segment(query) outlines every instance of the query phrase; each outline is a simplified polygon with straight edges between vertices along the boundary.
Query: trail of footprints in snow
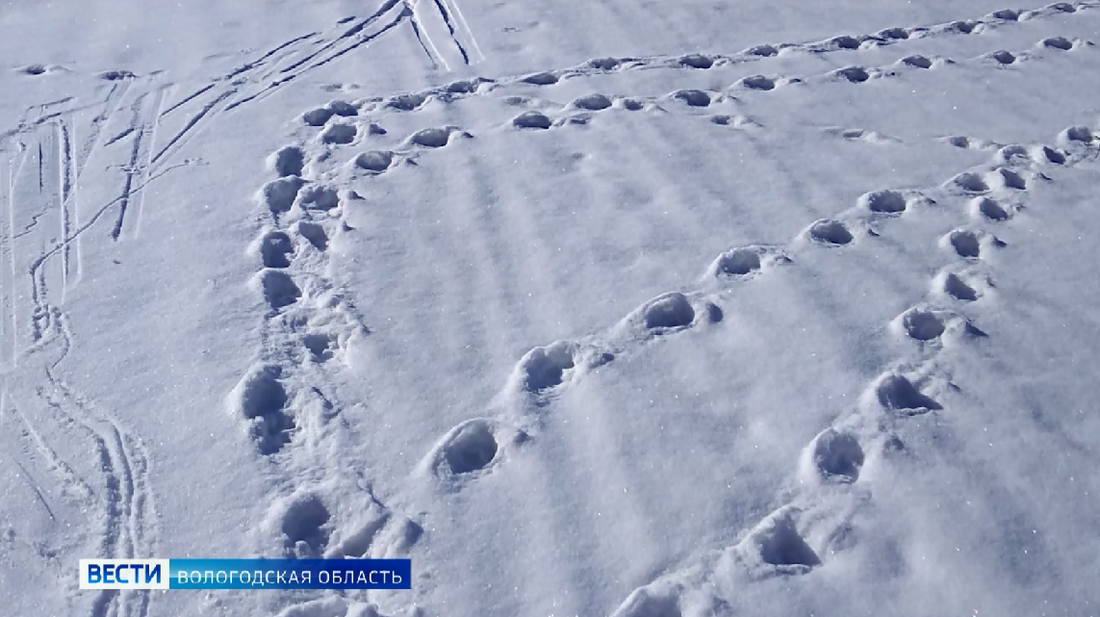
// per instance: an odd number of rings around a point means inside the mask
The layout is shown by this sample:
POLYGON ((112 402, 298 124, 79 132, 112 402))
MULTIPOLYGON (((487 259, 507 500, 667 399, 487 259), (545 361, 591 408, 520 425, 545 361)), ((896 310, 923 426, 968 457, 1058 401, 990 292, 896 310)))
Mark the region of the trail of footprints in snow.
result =
MULTIPOLYGON (((907 55, 891 65, 880 67, 848 66, 811 77, 756 74, 744 77, 725 90, 680 89, 663 96, 622 96, 596 92, 581 96, 566 104, 557 104, 534 97, 503 94, 511 87, 522 85, 549 86, 571 78, 608 72, 630 66, 625 60, 605 58, 590 61, 585 70, 575 69, 537 73, 512 79, 496 80, 478 77, 418 92, 368 98, 352 103, 338 101, 303 114, 305 124, 324 127, 322 138, 330 143, 350 144, 356 137, 356 127, 341 123, 327 124, 333 116, 416 112, 437 101, 445 105, 469 96, 500 95, 510 105, 531 108, 516 114, 508 124, 517 129, 545 130, 561 126, 587 124, 596 113, 611 109, 666 112, 672 109, 707 110, 755 93, 766 93, 793 86, 809 86, 840 81, 858 84, 899 76, 905 71, 934 69, 970 62, 997 68, 1009 64, 1041 59, 1044 52, 1068 52, 1095 45, 1090 41, 1051 36, 1038 42, 1035 48, 1014 53, 999 50, 964 61, 918 55, 907 55)), ((358 167, 371 173, 382 173, 400 159, 388 150, 363 153, 357 161, 358 167)), ((734 61, 732 56, 713 57, 691 54, 659 65, 695 69, 705 69, 734 61)), ((446 144, 456 127, 426 129, 409 139, 405 146, 439 147, 446 144)), ((869 130, 833 128, 827 130, 845 139, 881 143, 897 141, 869 130)), ((707 117, 715 124, 739 128, 760 126, 756 120, 737 114, 715 113, 707 117)), ((794 45, 783 49, 806 51, 833 49, 858 49, 870 42, 879 46, 881 35, 864 38, 863 44, 853 37, 836 37, 841 40, 858 41, 851 46, 794 45)), ((1081 4, 1059 8, 1048 7, 1048 11, 1074 11, 1093 6, 1081 4)), ((385 130, 373 123, 359 132, 384 135, 385 130)), ((954 22, 973 24, 967 33, 981 31, 976 22, 954 22)), ((898 31, 890 41, 904 40, 898 31)), ((1005 21, 1000 17, 990 17, 995 21, 1005 21)), ((746 51, 749 57, 760 57, 746 51)))
MULTIPOLYGON (((276 551, 287 557, 389 557, 406 553, 424 531, 414 520, 396 514, 376 499, 362 477, 342 478, 322 453, 343 448, 339 405, 323 392, 330 360, 344 360, 348 346, 370 334, 350 297, 334 283, 328 270, 330 243, 351 230, 341 216, 346 201, 358 197, 351 193, 343 194, 312 175, 311 158, 324 157, 327 149, 353 141, 359 129, 348 123, 329 123, 329 119, 355 116, 355 108, 336 102, 302 116, 306 124, 320 127, 316 142, 285 145, 267 158, 265 168, 275 176, 256 192, 262 231, 246 251, 260 268, 250 283, 266 307, 259 360, 248 369, 227 397, 228 410, 243 424, 261 456, 272 456, 294 448, 283 460, 301 465, 294 478, 322 476, 310 487, 295 486, 271 508, 262 530, 269 536, 283 539, 276 551), (350 482, 356 486, 350 489, 338 485, 350 482), (311 157, 311 148, 322 150, 311 157)), ((353 608, 378 616, 376 606, 329 597, 316 606, 311 602, 293 607, 287 611, 329 611, 336 615, 353 608)), ((427 144, 439 142, 437 134, 416 137, 427 144)))
MULTIPOLYGON (((844 550, 851 542, 852 519, 857 509, 871 499, 870 489, 858 485, 864 463, 906 448, 892 428, 907 417, 944 411, 935 394, 959 389, 935 360, 948 341, 987 337, 962 314, 961 307, 991 293, 995 289, 987 268, 980 264, 983 249, 1006 246, 983 229, 1005 223, 1010 217, 1003 214, 1019 208, 1031 181, 1051 181, 1040 169, 1047 165, 1072 165, 1100 154, 1100 136, 1087 127, 1071 127, 1058 134, 1058 147, 1009 145, 997 148, 991 164, 982 171, 967 171, 928 192, 937 193, 944 202, 970 200, 968 227, 953 230, 940 243, 959 259, 933 276, 928 297, 891 321, 893 334, 913 341, 916 350, 871 381, 857 405, 812 439, 803 451, 795 473, 799 481, 784 504, 742 535, 738 543, 704 557, 700 564, 670 573, 634 591, 614 612, 612 617, 641 617, 651 615, 704 615, 726 602, 716 590, 732 588, 721 583, 741 571, 747 579, 804 573, 823 564, 823 556, 844 550)), ((897 216, 922 196, 880 191, 865 195, 846 219, 873 222, 876 216, 897 216)), ((848 225, 838 219, 815 222, 805 234, 816 243, 836 246, 852 243, 853 237, 848 225)))
MULTIPOLYGON (((843 488, 857 483, 865 459, 904 447, 889 426, 907 417, 941 411, 945 407, 926 391, 948 391, 959 387, 937 372, 935 357, 945 344, 988 336, 963 315, 961 307, 991 294, 996 289, 982 259, 984 252, 1007 246, 985 228, 1005 223, 1021 208, 1030 184, 1050 180, 1041 166, 1074 164, 1095 153, 1099 139, 1088 127, 1069 127, 1058 136, 1058 145, 1009 145, 996 148, 991 165, 965 171, 928 190, 879 189, 862 195, 853 207, 833 218, 816 220, 785 246, 737 246, 715 257, 697 289, 668 292, 645 303, 602 332, 576 340, 563 340, 531 349, 518 362, 490 407, 500 410, 495 416, 474 418, 456 426, 439 440, 422 461, 419 471, 445 490, 457 490, 503 461, 507 450, 530 442, 536 414, 528 413, 551 403, 569 384, 662 338, 722 322, 721 298, 735 285, 794 262, 794 255, 813 248, 837 248, 880 235, 877 227, 912 210, 961 201, 968 223, 944 235, 939 244, 958 259, 931 278, 928 298, 892 320, 890 331, 917 344, 916 356, 887 369, 869 384, 857 408, 815 437, 805 450, 797 472, 806 488, 744 535, 738 544, 720 552, 711 571, 724 571, 733 563, 753 577, 805 572, 822 564, 821 555, 842 548, 844 531, 856 509, 870 494, 843 488)), ((615 613, 621 617, 641 617, 659 609, 682 615, 687 604, 698 603, 673 574, 634 592, 615 613)), ((963 138, 953 138, 956 146, 963 147, 963 138)))

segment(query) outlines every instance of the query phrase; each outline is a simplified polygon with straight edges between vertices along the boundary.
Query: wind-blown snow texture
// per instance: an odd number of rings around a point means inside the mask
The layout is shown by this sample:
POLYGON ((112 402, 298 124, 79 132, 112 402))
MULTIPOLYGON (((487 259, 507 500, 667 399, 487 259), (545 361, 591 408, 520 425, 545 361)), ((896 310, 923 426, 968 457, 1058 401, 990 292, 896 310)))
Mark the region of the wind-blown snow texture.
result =
POLYGON ((1100 499, 1096 366, 1100 365, 1100 218, 1100 1, 1017 7, 992 2, 534 1, 389 0, 382 2, 10 2, 0 7, 0 523, 0 605, 5 615, 119 616, 274 615, 300 617, 842 615, 1097 615, 1100 499), (79 592, 76 559, 92 557, 411 556, 411 592, 79 592))

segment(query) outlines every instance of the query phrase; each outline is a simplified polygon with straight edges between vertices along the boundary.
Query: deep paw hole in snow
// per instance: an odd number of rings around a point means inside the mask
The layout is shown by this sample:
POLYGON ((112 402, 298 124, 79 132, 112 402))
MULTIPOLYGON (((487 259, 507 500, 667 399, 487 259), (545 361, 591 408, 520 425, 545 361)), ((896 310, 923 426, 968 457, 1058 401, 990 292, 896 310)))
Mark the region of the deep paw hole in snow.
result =
POLYGON ((977 213, 986 218, 993 221, 1003 221, 1010 218, 1009 212, 996 201, 987 197, 977 198, 974 207, 977 213))
POLYGON ((864 452, 857 438, 852 434, 829 429, 818 437, 815 443, 813 453, 814 461, 818 470, 824 477, 844 482, 854 482, 858 479, 860 470, 864 462, 864 452))
POLYGON ((651 302, 644 311, 645 326, 649 329, 678 328, 688 326, 694 321, 695 312, 686 296, 678 291, 661 297, 651 302))
POLYGON ((754 90, 769 91, 775 88, 775 83, 773 79, 762 75, 754 75, 743 78, 740 83, 743 87, 754 90))
POLYGON ((328 334, 312 333, 303 336, 303 343, 315 361, 324 361, 331 358, 333 354, 333 349, 336 345, 336 341, 334 337, 328 334))
POLYGON ((411 139, 412 143, 425 147, 436 148, 444 146, 448 143, 451 131, 444 128, 427 128, 414 133, 411 139))
POLYGON ((874 212, 883 213, 899 213, 904 211, 907 205, 905 197, 899 192, 891 190, 879 190, 867 194, 862 198, 867 208, 874 212))
POLYGON ((304 180, 297 176, 289 176, 269 182, 262 187, 263 200, 271 212, 277 214, 290 211, 301 187, 305 184, 304 180))
POLYGON ((858 49, 860 45, 860 41, 854 37, 845 35, 834 38, 830 40, 830 46, 837 49, 853 50, 858 49))
POLYGON ((288 274, 279 270, 264 270, 260 275, 263 294, 265 299, 272 308, 280 308, 293 303, 301 296, 301 291, 288 274))
POLYGON ((339 144, 337 145, 349 144, 354 140, 357 134, 357 129, 356 125, 345 123, 330 124, 322 133, 321 138, 322 142, 328 144, 339 144))
POLYGON ((932 61, 925 56, 917 55, 912 55, 902 59, 902 61, 905 65, 923 69, 929 69, 932 65, 932 61))
POLYGON ((945 293, 957 299, 965 301, 975 301, 978 297, 977 291, 954 273, 950 273, 943 279, 943 289, 945 293))
POLYGON ((980 256, 980 242, 977 235, 969 231, 963 230, 952 232, 949 237, 950 243, 959 256, 969 258, 976 258, 980 256))
POLYGON ((861 83, 867 81, 870 77, 870 75, 863 67, 851 67, 843 68, 836 71, 837 75, 852 83, 861 83))
POLYGON ((319 496, 312 494, 305 494, 297 497, 289 504, 282 518, 281 530, 284 535, 287 549, 299 557, 319 556, 328 541, 328 531, 324 528, 330 517, 329 510, 319 496), (307 555, 300 555, 304 551, 307 555))
POLYGON ((357 156, 355 162, 357 167, 373 172, 380 172, 384 171, 390 167, 393 161, 393 153, 388 151, 380 151, 376 150, 362 153, 357 156))
POLYGON ((276 230, 269 232, 262 237, 260 249, 262 261, 264 266, 270 268, 284 268, 289 267, 290 263, 288 255, 294 252, 293 244, 290 237, 284 232, 276 230))
POLYGON ((1053 37, 1042 40, 1042 43, 1044 47, 1056 49, 1065 51, 1069 50, 1073 47, 1073 43, 1064 37, 1053 37))
POLYGON ((281 177, 294 176, 300 176, 303 170, 305 158, 304 153, 301 148, 294 146, 285 146, 271 155, 269 162, 270 167, 281 177))
POLYGON ((699 69, 708 69, 713 66, 714 62, 711 58, 700 54, 689 54, 680 58, 679 63, 683 66, 699 69))
POLYGON ((527 111, 515 117, 512 122, 513 126, 519 128, 542 129, 549 129, 551 126, 551 120, 543 113, 536 111, 527 111))
POLYGON ((719 258, 717 272, 729 275, 746 275, 761 268, 761 260, 758 251, 751 249, 735 249, 722 254, 719 258))
POLYGON ((920 392, 910 380, 901 375, 891 374, 881 380, 876 388, 876 393, 880 402, 885 408, 895 410, 918 410, 922 409, 937 410, 943 409, 937 402, 920 392))
POLYGON ((593 111, 599 111, 611 107, 612 103, 610 98, 603 94, 597 93, 587 95, 577 98, 573 103, 577 108, 593 111))
POLYGON ((902 325, 907 335, 911 338, 922 341, 928 341, 936 338, 943 334, 945 330, 945 326, 942 320, 932 312, 918 309, 914 309, 904 314, 902 321, 902 325))
POLYGON ((798 532, 793 521, 788 517, 781 517, 773 521, 773 527, 766 532, 760 543, 760 555, 763 562, 776 566, 797 566, 812 567, 820 565, 820 559, 798 532))
POLYGON ((490 426, 486 422, 476 421, 464 426, 454 435, 445 448, 444 457, 451 471, 456 474, 468 473, 482 469, 489 465, 497 454, 498 446, 490 426))
POLYGON ((954 184, 967 192, 980 193, 988 191, 989 187, 979 174, 968 172, 957 175, 953 180, 954 184))
POLYGON ((703 91, 691 89, 692 90, 680 90, 673 93, 673 98, 682 101, 688 105, 694 107, 706 107, 710 105, 711 101, 710 95, 703 91))
POLYGON ((524 360, 525 382, 525 387, 528 391, 536 393, 561 384, 564 376, 564 371, 574 368, 575 364, 572 351, 567 345, 553 345, 545 348, 537 348, 528 353, 524 360))
POLYGON ((298 223, 298 232, 312 245, 317 249, 323 251, 327 249, 329 239, 323 227, 316 223, 302 221, 298 223))
POLYGON ((853 241, 853 236, 846 226, 842 222, 835 220, 821 220, 814 223, 810 229, 810 235, 813 240, 823 243, 838 245, 844 245, 853 241))

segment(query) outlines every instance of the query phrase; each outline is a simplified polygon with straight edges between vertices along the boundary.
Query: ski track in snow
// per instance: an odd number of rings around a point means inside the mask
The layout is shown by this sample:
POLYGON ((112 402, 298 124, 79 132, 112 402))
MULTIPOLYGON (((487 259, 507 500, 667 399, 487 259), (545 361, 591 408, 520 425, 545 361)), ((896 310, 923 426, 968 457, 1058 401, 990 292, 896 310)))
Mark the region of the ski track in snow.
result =
MULTIPOLYGON (((968 36, 1100 6, 1092 1, 1060 4, 1029 11, 1003 10, 980 18, 799 43, 763 44, 738 53, 591 59, 580 66, 517 75, 456 81, 439 88, 334 102, 302 112, 300 123, 317 129, 311 139, 289 143, 268 158, 269 180, 257 189, 254 216, 259 232, 247 251, 258 267, 251 284, 264 305, 262 345, 226 403, 259 453, 283 467, 288 481, 266 524, 283 542, 273 550, 287 556, 389 556, 405 553, 422 538, 419 523, 379 502, 368 479, 337 469, 338 452, 354 442, 354 429, 342 420, 332 385, 350 347, 370 338, 369 323, 330 266, 330 245, 353 230, 341 216, 345 205, 361 198, 342 183, 383 174, 501 131, 550 132, 593 122, 604 112, 690 113, 720 127, 765 131, 764 123, 722 108, 738 99, 839 81, 859 85, 912 71, 949 71, 958 65, 999 68, 1090 48, 1088 41, 1053 36, 1020 51, 996 50, 968 59, 908 54, 887 66, 852 65, 815 75, 759 74, 743 78, 724 91, 685 89, 654 97, 594 92, 565 103, 511 93, 552 86, 575 78, 644 70, 698 71, 797 54, 851 54, 933 37, 968 36), (489 127, 432 126, 405 136, 397 145, 372 147, 369 140, 385 137, 385 118, 471 97, 497 98, 524 110, 489 127), (343 483, 354 483, 362 497, 357 516, 337 508, 333 497, 343 483), (342 164, 337 154, 353 147, 358 153, 342 164)), ((740 540, 638 588, 612 614, 622 617, 706 614, 721 607, 733 580, 808 573, 843 548, 849 520, 875 496, 859 479, 864 461, 902 447, 894 428, 915 415, 949 414, 953 368, 940 359, 940 350, 988 336, 968 313, 968 306, 997 294, 988 253, 1010 249, 995 233, 1026 205, 1031 185, 1051 181, 1042 171, 1049 166, 1071 167, 1096 156, 1099 139, 1090 127, 1069 127, 1048 144, 1005 144, 959 135, 941 138, 947 146, 990 151, 991 161, 921 189, 882 187, 826 219, 813 220, 785 245, 739 245, 713 257, 700 278, 652 299, 601 331, 534 347, 522 357, 488 406, 499 414, 472 418, 443 434, 408 482, 457 492, 503 463, 507 449, 537 445, 541 413, 571 385, 680 334, 722 323, 722 301, 760 276, 778 276, 815 251, 837 250, 886 234, 911 211, 964 203, 958 228, 933 241, 944 257, 944 267, 928 280, 928 293, 890 323, 890 335, 911 341, 911 350, 869 383, 861 401, 808 444, 793 473, 801 482, 783 506, 740 535, 740 540)), ((17 126, 0 138, 0 290, 0 417, 18 422, 69 498, 101 512, 99 553, 106 558, 156 554, 157 532, 154 492, 146 480, 150 453, 112 412, 100 408, 58 378, 56 369, 76 340, 62 306, 65 292, 84 277, 79 238, 103 219, 112 239, 121 241, 140 232, 145 187, 166 172, 203 161, 177 158, 187 143, 236 108, 264 100, 296 79, 371 43, 404 24, 414 29, 430 61, 443 70, 485 59, 456 2, 448 0, 389 0, 370 15, 286 40, 210 82, 188 91, 158 75, 138 76, 121 69, 98 74, 103 90, 87 100, 75 97, 31 108, 17 126), (83 476, 51 447, 43 422, 76 426, 99 456, 99 480, 83 476), (81 178, 98 172, 121 176, 118 197, 88 205, 80 202, 81 178), (77 123, 77 112, 97 111, 87 126, 77 123)), ((152 594, 102 592, 93 603, 92 616, 147 614, 152 594)), ((285 615, 351 615, 367 610, 352 600, 331 596, 287 608, 285 615)), ((873 145, 898 140, 865 128, 819 127, 828 134, 873 145)), ((44 78, 65 68, 31 64, 17 69, 28 78, 44 78)))

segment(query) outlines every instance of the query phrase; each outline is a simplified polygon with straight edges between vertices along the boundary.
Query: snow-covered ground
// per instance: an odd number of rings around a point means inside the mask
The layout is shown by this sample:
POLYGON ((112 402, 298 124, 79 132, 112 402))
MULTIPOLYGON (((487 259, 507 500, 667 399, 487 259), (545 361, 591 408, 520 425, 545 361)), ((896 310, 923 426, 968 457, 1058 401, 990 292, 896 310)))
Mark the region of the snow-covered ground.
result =
POLYGON ((73 1, 0 4, 0 614, 117 617, 276 615, 291 617, 846 615, 1092 615, 1100 613, 1100 446, 1100 278, 1100 1, 1014 7, 991 1, 533 0, 212 1, 73 1), (76 559, 87 557, 411 556, 411 592, 79 592, 76 559))

